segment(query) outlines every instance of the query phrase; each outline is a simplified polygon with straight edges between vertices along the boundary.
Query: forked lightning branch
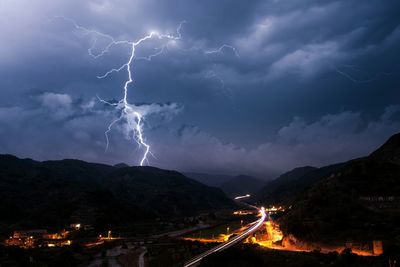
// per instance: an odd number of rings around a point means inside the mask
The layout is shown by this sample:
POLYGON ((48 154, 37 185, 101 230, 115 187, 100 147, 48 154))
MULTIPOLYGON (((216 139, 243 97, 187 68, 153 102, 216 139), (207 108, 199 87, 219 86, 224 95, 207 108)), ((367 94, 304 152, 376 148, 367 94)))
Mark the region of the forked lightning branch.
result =
MULTIPOLYGON (((132 136, 142 150, 143 154, 139 163, 142 167, 148 160, 148 155, 151 154, 150 146, 144 135, 143 124, 144 118, 146 114, 143 114, 138 107, 133 104, 129 103, 128 98, 129 88, 134 81, 133 74, 133 66, 134 61, 140 59, 149 61, 153 58, 163 53, 169 42, 174 42, 181 39, 181 30, 185 21, 181 22, 177 28, 175 34, 163 34, 153 31, 147 35, 136 41, 122 40, 117 40, 110 35, 94 30, 83 27, 78 24, 72 19, 64 17, 56 17, 71 23, 74 27, 85 35, 90 35, 94 40, 91 47, 88 50, 88 54, 95 59, 99 58, 107 54, 112 47, 121 45, 129 47, 129 56, 126 61, 121 66, 111 69, 104 74, 96 77, 102 80, 114 73, 118 73, 122 71, 127 71, 127 78, 124 82, 123 87, 123 98, 116 103, 112 103, 103 99, 98 96, 99 101, 114 107, 118 112, 119 116, 110 123, 105 131, 106 145, 106 152, 110 144, 109 134, 117 123, 125 123, 128 127, 128 136, 132 136), (164 42, 162 46, 155 49, 156 52, 146 57, 137 57, 135 52, 138 47, 150 39, 157 39, 164 42), (105 46, 98 53, 94 52, 97 43, 101 37, 101 41, 107 40, 105 46)), ((202 50, 205 55, 217 53, 222 53, 224 49, 231 49, 238 58, 239 56, 234 47, 226 44, 224 44, 217 49, 213 50, 202 50)))

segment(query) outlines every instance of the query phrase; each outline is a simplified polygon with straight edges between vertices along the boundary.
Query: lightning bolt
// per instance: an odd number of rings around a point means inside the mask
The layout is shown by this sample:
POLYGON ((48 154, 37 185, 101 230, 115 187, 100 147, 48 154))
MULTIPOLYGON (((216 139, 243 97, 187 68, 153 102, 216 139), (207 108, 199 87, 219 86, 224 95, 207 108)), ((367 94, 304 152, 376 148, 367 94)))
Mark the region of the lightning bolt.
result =
POLYGON ((105 132, 106 140, 106 151, 108 150, 109 144, 109 134, 116 123, 125 120, 128 125, 130 130, 133 134, 133 138, 137 142, 139 146, 144 148, 143 155, 139 163, 141 167, 144 165, 150 152, 150 146, 146 141, 143 132, 143 119, 144 115, 133 105, 128 102, 128 90, 131 83, 133 83, 132 67, 134 59, 148 60, 148 61, 164 52, 166 45, 158 48, 156 52, 146 57, 136 57, 135 53, 138 46, 147 41, 154 38, 157 38, 161 40, 177 40, 181 39, 181 32, 180 32, 185 21, 181 22, 176 30, 177 35, 167 34, 160 34, 154 31, 136 41, 122 40, 117 40, 110 35, 94 30, 83 27, 79 25, 72 19, 64 17, 57 17, 69 22, 74 26, 76 30, 82 31, 86 35, 93 35, 95 38, 91 46, 88 50, 88 54, 95 59, 97 59, 105 55, 113 46, 122 45, 128 45, 130 48, 130 54, 126 62, 117 68, 113 68, 97 78, 103 79, 114 73, 126 70, 128 77, 124 83, 123 90, 124 94, 122 99, 116 103, 111 103, 102 99, 98 95, 97 97, 101 102, 113 106, 120 111, 120 116, 109 124, 105 132), (104 47, 99 53, 95 53, 94 50, 100 37, 110 41, 104 47))
MULTIPOLYGON (((170 34, 163 34, 153 31, 136 41, 122 40, 117 40, 112 36, 95 30, 89 29, 79 25, 74 20, 62 16, 58 16, 53 19, 62 19, 72 24, 76 30, 80 31, 86 36, 93 36, 94 40, 88 50, 88 54, 95 59, 97 59, 107 54, 113 46, 122 45, 127 45, 130 49, 129 57, 121 66, 111 69, 102 75, 96 77, 99 79, 103 79, 114 73, 117 73, 126 70, 128 77, 123 86, 123 98, 115 103, 109 102, 97 96, 98 100, 103 103, 112 106, 119 111, 119 116, 109 124, 104 134, 106 138, 106 151, 108 150, 110 141, 109 134, 112 130, 114 125, 122 121, 125 121, 133 138, 137 143, 139 147, 143 147, 143 154, 139 163, 142 167, 147 161, 148 154, 152 154, 150 150, 151 146, 147 143, 143 133, 143 123, 145 114, 141 113, 138 107, 128 102, 129 87, 133 81, 132 69, 134 60, 145 60, 150 61, 155 57, 163 53, 168 46, 169 41, 173 42, 181 39, 181 29, 186 21, 182 21, 178 26, 176 30, 176 35, 170 34), (163 45, 155 49, 156 52, 146 57, 139 57, 135 54, 137 47, 147 41, 155 38, 168 41, 163 45), (103 49, 96 54, 94 51, 100 37, 108 41, 103 49)), ((234 47, 226 44, 225 44, 214 50, 202 50, 205 55, 221 53, 226 49, 231 49, 238 58, 239 55, 234 47)))
POLYGON ((227 44, 223 44, 223 45, 216 49, 212 50, 207 50, 203 52, 206 54, 206 55, 218 53, 224 53, 222 52, 226 49, 229 49, 233 51, 233 52, 237 58, 240 58, 240 56, 235 47, 232 46, 227 44))
POLYGON ((363 83, 369 83, 377 80, 379 77, 384 76, 389 76, 393 73, 385 72, 381 72, 377 74, 376 73, 373 77, 365 79, 358 79, 354 77, 350 74, 344 70, 345 68, 359 73, 364 72, 352 65, 343 65, 341 68, 334 66, 333 67, 336 72, 353 82, 356 83, 362 84, 363 83))

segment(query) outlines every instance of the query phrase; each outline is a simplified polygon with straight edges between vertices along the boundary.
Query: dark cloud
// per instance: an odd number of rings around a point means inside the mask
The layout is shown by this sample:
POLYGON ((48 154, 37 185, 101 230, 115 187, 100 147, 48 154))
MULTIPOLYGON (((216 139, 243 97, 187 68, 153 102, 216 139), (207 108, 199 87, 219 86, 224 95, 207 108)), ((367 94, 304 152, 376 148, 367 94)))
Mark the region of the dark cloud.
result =
POLYGON ((367 155, 378 146, 394 132, 398 131, 400 124, 399 118, 400 114, 400 106, 388 106, 376 120, 367 120, 362 112, 346 111, 334 114, 327 114, 314 121, 307 122, 304 118, 294 117, 291 122, 279 129, 277 135, 265 142, 251 148, 247 148, 223 141, 195 127, 185 127, 175 133, 176 137, 172 138, 173 133, 165 134, 168 147, 160 143, 156 147, 156 154, 160 154, 156 162, 162 166, 172 166, 179 169, 194 169, 207 172, 252 173, 260 176, 265 175, 270 176, 291 168, 307 165, 323 166, 335 162, 340 162, 367 155))
MULTIPOLYGON (((126 46, 113 47, 104 57, 94 60, 86 50, 92 46, 95 36, 76 30, 71 22, 57 17, 64 16, 73 19, 82 26, 109 34, 118 39, 137 40, 152 30, 175 34, 179 22, 186 21, 181 31, 183 39, 168 45, 164 53, 150 61, 142 60, 134 62, 134 82, 129 91, 130 102, 156 111, 146 118, 145 131, 156 157, 150 159, 150 163, 161 167, 195 171, 226 172, 276 173, 301 164, 321 165, 364 155, 400 128, 398 124, 400 53, 400 22, 398 1, 319 1, 315 0, 295 1, 188 1, 184 0, 158 1, 91 0, 87 1, 5 1, 0 2, 0 124, 0 151, 43 159, 50 158, 76 157, 94 161, 136 163, 141 152, 132 141, 124 138, 123 125, 118 125, 111 136, 110 151, 104 154, 104 131, 117 113, 97 101, 96 94, 104 99, 120 99, 126 74, 122 72, 103 79, 95 78, 111 68, 121 66, 129 52, 126 46), (222 49, 220 53, 205 53, 217 49, 224 44, 234 45, 239 56, 230 48, 222 49)), ((154 39, 136 51, 141 56, 147 56, 161 44, 154 39)), ((106 40, 99 39, 96 44, 97 51, 106 45, 106 40)))

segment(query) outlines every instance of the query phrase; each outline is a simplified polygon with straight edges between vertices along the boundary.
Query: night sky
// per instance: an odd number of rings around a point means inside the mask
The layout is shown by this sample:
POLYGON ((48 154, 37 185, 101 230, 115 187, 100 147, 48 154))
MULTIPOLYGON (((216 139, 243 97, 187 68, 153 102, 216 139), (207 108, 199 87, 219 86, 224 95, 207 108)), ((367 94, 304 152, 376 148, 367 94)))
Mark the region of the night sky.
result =
POLYGON ((132 65, 134 83, 129 86, 129 102, 149 111, 142 128, 153 155, 148 158, 148 165, 184 171, 231 174, 242 173, 270 177, 293 168, 306 165, 319 166, 339 162, 369 154, 393 134, 400 131, 400 2, 396 0, 343 1, 297 0, 244 1, 212 0, 135 1, 125 0, 46 0, 0 0, 0 152, 39 160, 73 158, 94 162, 138 164, 143 152, 126 132, 126 123, 117 124, 111 132, 109 150, 105 152, 106 140, 104 132, 118 114, 113 108, 99 101, 97 96, 108 101, 121 100, 126 72, 115 73, 104 79, 96 77, 123 64, 129 56, 129 47, 123 45, 112 47, 102 58, 94 59, 87 52, 93 44, 93 52, 100 52, 108 43, 101 37, 94 44, 95 36, 76 29, 72 23, 61 16, 71 19, 81 26, 111 35, 117 40, 136 41, 153 31, 174 34, 182 20, 181 39, 174 42, 149 41, 135 51, 138 57, 148 57, 162 45, 166 45, 164 52, 151 60, 135 60, 132 65), (219 53, 211 53, 226 44, 236 48, 222 47, 219 53))

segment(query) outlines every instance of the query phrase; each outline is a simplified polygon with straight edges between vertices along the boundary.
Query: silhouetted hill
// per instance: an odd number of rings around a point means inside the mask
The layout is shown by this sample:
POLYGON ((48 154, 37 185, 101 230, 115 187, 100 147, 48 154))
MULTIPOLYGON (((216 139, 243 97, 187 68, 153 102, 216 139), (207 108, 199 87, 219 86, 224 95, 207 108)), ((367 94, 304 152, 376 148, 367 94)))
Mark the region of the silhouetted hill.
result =
POLYGON ((216 187, 220 187, 221 185, 222 184, 229 180, 233 178, 233 176, 225 175, 199 173, 194 173, 188 172, 183 174, 203 184, 210 186, 216 187))
POLYGON ((226 175, 219 175, 199 173, 183 173, 187 176, 201 183, 214 187, 218 187, 224 191, 228 196, 233 197, 240 195, 248 194, 252 194, 256 192, 265 185, 266 182, 254 177, 245 175, 234 176, 226 175))
POLYGON ((232 178, 220 185, 220 187, 228 196, 233 197, 240 196, 238 195, 252 194, 257 191, 265 185, 265 182, 254 177, 250 176, 243 175, 239 175, 232 178))
POLYGON ((162 217, 166 218, 193 215, 201 211, 219 209, 225 207, 233 207, 233 203, 227 198, 221 190, 203 185, 177 172, 148 167, 138 167, 118 168, 111 166, 75 160, 47 161, 40 162, 29 159, 22 159, 9 155, 0 155, 0 197, 1 201, 0 210, 0 228, 4 230, 25 227, 60 227, 72 222, 77 221, 94 225, 100 227, 124 225, 134 222, 162 217))
POLYGON ((370 158, 379 161, 384 161, 391 162, 396 164, 400 164, 400 133, 395 135, 394 135, 388 139, 388 141, 384 143, 381 147, 372 153, 369 157, 370 158))
POLYGON ((370 241, 374 239, 395 240, 400 241, 400 166, 396 161, 400 155, 400 135, 393 136, 380 148, 367 157, 347 162, 341 167, 325 173, 325 176, 296 198, 292 203, 292 208, 281 219, 283 230, 287 233, 292 233, 299 237, 309 240, 361 240, 370 241))
POLYGON ((110 175, 106 177, 108 186, 121 197, 130 202, 139 204, 141 206, 149 208, 155 213, 161 216, 166 215, 175 216, 192 215, 201 210, 214 210, 229 207, 233 207, 232 203, 219 188, 206 186, 175 171, 168 171, 159 169, 152 167, 131 167, 117 170, 110 175))
POLYGON ((114 167, 118 168, 122 168, 131 167, 127 164, 123 163, 120 163, 113 165, 114 167))
POLYGON ((336 164, 320 168, 311 167, 309 166, 296 168, 282 175, 266 184, 260 191, 258 191, 253 199, 264 204, 278 204, 289 205, 300 195, 311 186, 320 180, 331 174, 331 172, 339 168, 344 164, 336 164))

